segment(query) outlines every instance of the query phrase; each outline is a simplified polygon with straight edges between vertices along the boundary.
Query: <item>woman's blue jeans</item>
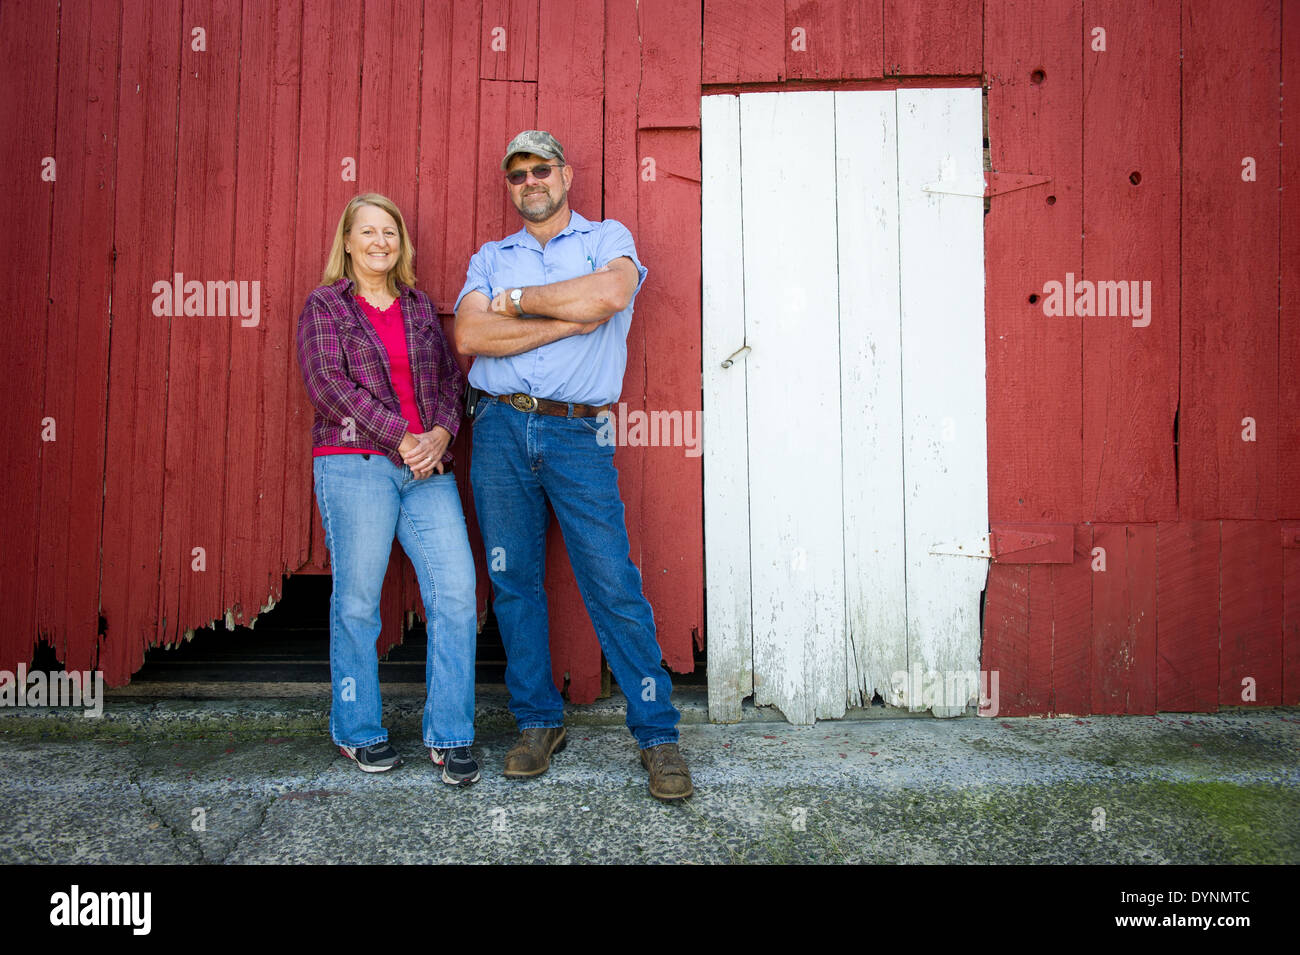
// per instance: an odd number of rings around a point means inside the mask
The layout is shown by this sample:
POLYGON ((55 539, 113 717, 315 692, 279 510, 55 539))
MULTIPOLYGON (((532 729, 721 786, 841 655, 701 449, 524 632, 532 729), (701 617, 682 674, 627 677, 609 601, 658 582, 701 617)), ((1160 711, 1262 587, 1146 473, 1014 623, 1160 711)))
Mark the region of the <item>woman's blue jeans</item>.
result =
POLYGON ((314 485, 332 565, 333 583, 330 610, 330 648, 332 687, 330 733, 335 743, 359 748, 389 739, 383 723, 376 643, 380 632, 380 596, 395 534, 415 568, 426 614, 428 641, 425 673, 427 694, 423 717, 423 744, 442 749, 471 745, 474 738, 474 672, 477 626, 474 566, 455 477, 449 473, 416 480, 409 467, 395 465, 381 454, 338 453, 313 458, 314 485))
POLYGON ((563 725, 563 700, 553 681, 549 646, 544 554, 549 502, 559 524, 578 586, 612 673, 627 698, 627 724, 641 748, 678 741, 679 713, 670 701, 671 683, 663 664, 651 607, 643 594, 641 574, 632 560, 613 458, 614 446, 597 441, 600 422, 594 418, 567 418, 520 412, 502 402, 484 399, 475 420, 471 481, 494 594, 493 607, 507 654, 506 683, 511 697, 510 707, 520 729, 563 725))

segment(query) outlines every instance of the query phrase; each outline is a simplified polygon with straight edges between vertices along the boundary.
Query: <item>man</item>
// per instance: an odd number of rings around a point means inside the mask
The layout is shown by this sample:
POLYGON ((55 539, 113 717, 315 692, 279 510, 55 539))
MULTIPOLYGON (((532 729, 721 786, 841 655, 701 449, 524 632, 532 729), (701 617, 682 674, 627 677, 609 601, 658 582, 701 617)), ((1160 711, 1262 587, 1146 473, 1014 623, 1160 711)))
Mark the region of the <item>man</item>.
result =
POLYGON ((552 679, 544 582, 544 548, 548 501, 556 514, 581 593, 613 674, 628 699, 627 725, 636 739, 656 799, 683 799, 694 792, 689 771, 677 748, 679 711, 670 703, 671 685, 657 641, 651 607, 641 592, 641 575, 631 559, 611 443, 597 440, 606 410, 620 395, 633 300, 645 276, 628 229, 616 221, 590 222, 568 207, 573 172, 560 145, 549 133, 528 129, 510 141, 502 161, 509 196, 524 221, 523 229, 503 240, 486 243, 473 257, 456 308, 455 341, 462 354, 477 355, 468 382, 483 393, 475 409, 471 483, 494 591, 494 607, 507 655, 506 682, 521 737, 506 757, 504 774, 514 779, 540 775, 566 743, 562 699, 552 679))

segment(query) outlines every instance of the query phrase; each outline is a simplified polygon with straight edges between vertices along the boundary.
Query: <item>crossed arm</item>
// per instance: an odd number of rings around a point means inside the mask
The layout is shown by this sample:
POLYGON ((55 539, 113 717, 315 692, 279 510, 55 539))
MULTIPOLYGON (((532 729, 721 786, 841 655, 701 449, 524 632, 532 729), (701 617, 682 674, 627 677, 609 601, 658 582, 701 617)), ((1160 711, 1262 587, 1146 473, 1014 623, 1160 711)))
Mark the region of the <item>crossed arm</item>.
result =
POLYGON ((621 256, 591 274, 543 285, 526 286, 520 301, 523 316, 516 317, 507 289, 490 300, 483 293, 475 291, 466 294, 457 310, 454 329, 456 347, 462 354, 504 357, 519 354, 572 335, 589 334, 630 303, 639 281, 639 274, 631 259, 621 256))

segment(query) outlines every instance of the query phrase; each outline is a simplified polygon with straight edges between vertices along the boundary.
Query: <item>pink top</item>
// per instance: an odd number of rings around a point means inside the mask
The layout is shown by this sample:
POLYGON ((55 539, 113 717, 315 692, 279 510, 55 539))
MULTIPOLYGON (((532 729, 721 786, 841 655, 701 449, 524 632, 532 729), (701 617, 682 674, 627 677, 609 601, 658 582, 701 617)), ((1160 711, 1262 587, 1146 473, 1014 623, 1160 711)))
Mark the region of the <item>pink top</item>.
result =
MULTIPOLYGON (((408 430, 415 435, 426 431, 421 421, 416 401, 402 314, 399 301, 395 300, 388 308, 381 311, 362 297, 357 295, 356 299, 364 314, 374 328, 388 357, 392 384, 400 403, 400 410, 408 425, 408 430)), ((313 449, 313 456, 335 453, 366 453, 383 454, 380 450, 354 447, 322 446, 313 449)))

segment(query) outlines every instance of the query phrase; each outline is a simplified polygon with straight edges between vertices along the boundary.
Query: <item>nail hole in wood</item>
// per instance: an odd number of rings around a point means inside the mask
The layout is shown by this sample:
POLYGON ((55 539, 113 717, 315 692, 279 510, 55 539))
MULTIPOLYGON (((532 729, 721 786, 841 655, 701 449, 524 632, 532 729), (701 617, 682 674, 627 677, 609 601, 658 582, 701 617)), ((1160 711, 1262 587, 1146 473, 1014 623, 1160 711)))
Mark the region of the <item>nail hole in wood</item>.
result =
POLYGON ((1141 180, 1141 175, 1139 171, 1135 171, 1130 174, 1129 179, 1130 183, 1134 185, 1138 185, 1141 180))
POLYGON ((1036 69, 1030 75, 1030 82, 1036 85, 1041 84, 1045 78, 1045 72, 1040 69, 1036 69))

